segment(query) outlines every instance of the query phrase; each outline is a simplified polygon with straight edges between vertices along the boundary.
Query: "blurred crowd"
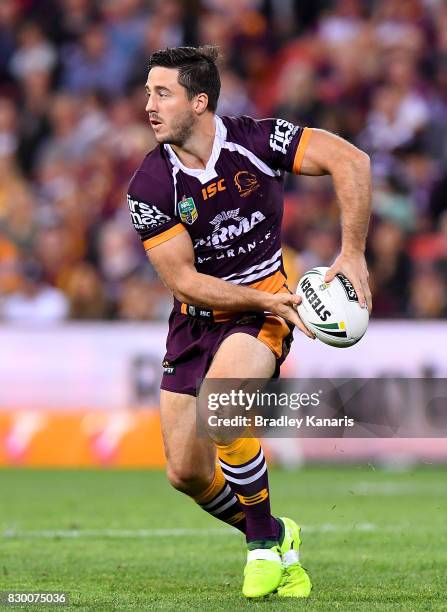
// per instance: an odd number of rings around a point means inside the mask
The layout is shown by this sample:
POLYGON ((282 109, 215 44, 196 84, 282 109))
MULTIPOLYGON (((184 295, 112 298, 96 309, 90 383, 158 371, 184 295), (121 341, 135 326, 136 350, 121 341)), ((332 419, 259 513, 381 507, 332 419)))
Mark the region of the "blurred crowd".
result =
MULTIPOLYGON (((155 144, 144 110, 147 59, 153 50, 176 45, 218 44, 221 51, 222 92, 218 112, 223 115, 279 116, 298 124, 328 129, 355 143, 371 155, 373 174, 373 212, 367 250, 375 317, 443 318, 447 310, 447 1, 436 0, 0 0, 0 321, 57 321, 65 319, 165 320, 170 311, 170 296, 158 280, 131 225, 125 198, 130 178, 144 156, 155 144)), ((338 209, 330 179, 288 176, 286 184, 284 227, 285 259, 292 283, 309 267, 332 263, 340 244, 338 209)))

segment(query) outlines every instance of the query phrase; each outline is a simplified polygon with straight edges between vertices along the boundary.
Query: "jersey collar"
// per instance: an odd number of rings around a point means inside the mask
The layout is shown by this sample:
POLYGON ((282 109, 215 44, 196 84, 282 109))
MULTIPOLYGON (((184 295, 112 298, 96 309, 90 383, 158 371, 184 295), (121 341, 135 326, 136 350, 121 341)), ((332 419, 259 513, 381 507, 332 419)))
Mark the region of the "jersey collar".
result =
POLYGON ((169 144, 165 144, 164 148, 168 155, 172 165, 186 174, 197 178, 201 184, 205 184, 217 176, 215 165, 220 155, 221 150, 226 138, 227 130, 222 120, 219 116, 215 115, 215 134, 212 151, 211 155, 207 163, 206 168, 202 169, 194 169, 184 166, 175 153, 169 144))

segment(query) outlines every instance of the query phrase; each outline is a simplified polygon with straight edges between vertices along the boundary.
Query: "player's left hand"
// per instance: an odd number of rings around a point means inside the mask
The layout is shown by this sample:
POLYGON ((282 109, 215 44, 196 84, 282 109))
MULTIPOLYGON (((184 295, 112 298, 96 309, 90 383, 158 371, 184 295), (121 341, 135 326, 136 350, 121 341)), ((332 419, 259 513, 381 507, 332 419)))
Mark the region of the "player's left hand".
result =
POLYGON ((335 277, 337 273, 341 273, 346 276, 353 286, 358 296, 360 305, 363 307, 367 306, 370 314, 372 310, 372 297, 368 281, 369 275, 365 258, 364 253, 362 252, 347 253, 342 251, 335 260, 325 275, 325 282, 330 282, 335 277))

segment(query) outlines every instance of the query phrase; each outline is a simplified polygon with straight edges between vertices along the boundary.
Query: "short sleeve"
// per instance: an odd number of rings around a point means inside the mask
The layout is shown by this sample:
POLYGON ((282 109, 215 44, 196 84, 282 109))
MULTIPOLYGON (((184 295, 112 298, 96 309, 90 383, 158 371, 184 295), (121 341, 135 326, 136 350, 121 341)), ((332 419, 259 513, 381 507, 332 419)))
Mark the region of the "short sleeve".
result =
POLYGON ((312 131, 310 128, 298 126, 284 119, 278 118, 272 118, 257 120, 248 117, 244 117, 247 134, 252 151, 270 167, 275 170, 281 170, 295 173, 299 173, 307 144, 312 131))
POLYGON ((132 224, 142 240, 144 248, 148 250, 172 238, 186 229, 173 214, 173 199, 163 185, 146 172, 138 169, 130 183, 127 198, 132 224))

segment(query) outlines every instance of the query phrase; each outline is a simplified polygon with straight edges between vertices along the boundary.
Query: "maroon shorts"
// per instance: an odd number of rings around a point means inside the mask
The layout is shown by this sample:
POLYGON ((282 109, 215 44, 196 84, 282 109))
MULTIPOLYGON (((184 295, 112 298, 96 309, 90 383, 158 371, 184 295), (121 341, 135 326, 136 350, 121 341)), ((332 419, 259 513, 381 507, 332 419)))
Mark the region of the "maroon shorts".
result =
POLYGON ((164 371, 161 384, 162 389, 173 392, 196 396, 198 391, 198 387, 205 376, 219 347, 224 339, 235 333, 245 333, 257 338, 269 347, 275 355, 276 361, 275 377, 279 376, 280 366, 288 354, 293 337, 293 326, 280 317, 272 314, 254 313, 242 313, 228 322, 216 323, 207 319, 209 311, 197 309, 200 317, 186 315, 173 310, 169 319, 169 329, 166 346, 167 351, 163 361, 164 371))

